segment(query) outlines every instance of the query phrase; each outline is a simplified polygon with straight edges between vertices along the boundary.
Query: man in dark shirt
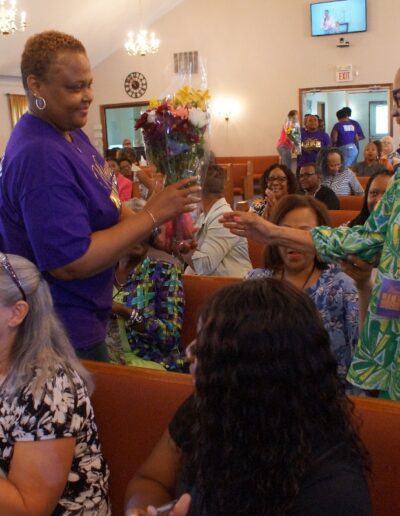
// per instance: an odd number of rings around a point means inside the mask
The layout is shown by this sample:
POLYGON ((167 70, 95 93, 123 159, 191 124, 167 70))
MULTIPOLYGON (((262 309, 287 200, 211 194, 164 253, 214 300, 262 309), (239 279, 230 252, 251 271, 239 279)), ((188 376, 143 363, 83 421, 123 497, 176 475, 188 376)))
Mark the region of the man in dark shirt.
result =
POLYGON ((299 182, 301 188, 305 194, 314 196, 318 200, 324 203, 328 209, 335 210, 340 209, 339 199, 331 189, 321 184, 321 174, 318 172, 314 163, 307 163, 300 168, 299 175, 299 182))

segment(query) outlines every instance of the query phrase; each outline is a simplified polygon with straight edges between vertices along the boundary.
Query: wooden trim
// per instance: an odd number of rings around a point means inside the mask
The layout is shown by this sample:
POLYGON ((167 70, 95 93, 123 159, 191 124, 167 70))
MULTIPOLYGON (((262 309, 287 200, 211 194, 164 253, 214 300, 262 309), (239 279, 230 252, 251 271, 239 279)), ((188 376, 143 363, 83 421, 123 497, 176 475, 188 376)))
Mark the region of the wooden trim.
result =
MULTIPOLYGON (((302 109, 302 94, 308 92, 313 93, 333 91, 346 90, 368 90, 375 89, 377 92, 381 89, 388 89, 390 98, 392 98, 393 87, 392 83, 380 83, 378 84, 373 84, 349 85, 343 84, 339 86, 312 87, 306 88, 299 88, 298 92, 298 96, 299 116, 300 125, 302 125, 303 116, 302 109)), ((389 115, 389 132, 393 137, 393 117, 389 115)), ((391 105, 390 107, 390 100, 388 106, 390 114, 391 105)))
POLYGON ((109 104, 104 104, 99 106, 100 113, 100 117, 102 129, 102 133, 103 151, 105 156, 108 148, 108 143, 106 121, 106 109, 121 108, 127 108, 139 106, 148 106, 150 101, 138 101, 136 102, 132 102, 109 104))

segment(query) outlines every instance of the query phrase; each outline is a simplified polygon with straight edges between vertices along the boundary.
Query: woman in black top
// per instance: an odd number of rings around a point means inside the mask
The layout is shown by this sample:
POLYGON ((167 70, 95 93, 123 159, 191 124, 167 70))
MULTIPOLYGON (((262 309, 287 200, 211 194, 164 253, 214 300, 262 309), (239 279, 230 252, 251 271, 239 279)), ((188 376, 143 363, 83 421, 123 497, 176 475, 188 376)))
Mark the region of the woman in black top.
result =
POLYGON ((144 509, 149 504, 158 505, 189 492, 191 501, 189 510, 180 507, 169 514, 205 516, 242 515, 366 516, 371 514, 366 475, 368 458, 354 427, 351 401, 347 399, 338 380, 335 361, 329 349, 329 339, 312 302, 304 293, 281 280, 267 279, 235 284, 216 293, 201 314, 197 341, 190 347, 191 371, 194 378, 195 392, 180 408, 163 437, 128 487, 128 515, 153 514, 152 509, 144 509))

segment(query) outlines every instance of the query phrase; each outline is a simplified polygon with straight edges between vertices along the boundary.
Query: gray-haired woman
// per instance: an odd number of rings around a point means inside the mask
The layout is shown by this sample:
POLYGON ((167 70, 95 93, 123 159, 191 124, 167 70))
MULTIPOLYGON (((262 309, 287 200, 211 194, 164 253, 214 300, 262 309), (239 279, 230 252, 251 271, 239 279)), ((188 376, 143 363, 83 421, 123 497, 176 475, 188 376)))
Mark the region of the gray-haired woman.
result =
POLYGON ((71 514, 100 515, 110 515, 108 495, 108 469, 101 453, 93 411, 88 393, 90 382, 88 374, 78 360, 59 321, 54 312, 52 300, 47 284, 33 263, 22 257, 0 253, 0 466, 6 478, 0 478, 0 514, 15 515, 71 514))

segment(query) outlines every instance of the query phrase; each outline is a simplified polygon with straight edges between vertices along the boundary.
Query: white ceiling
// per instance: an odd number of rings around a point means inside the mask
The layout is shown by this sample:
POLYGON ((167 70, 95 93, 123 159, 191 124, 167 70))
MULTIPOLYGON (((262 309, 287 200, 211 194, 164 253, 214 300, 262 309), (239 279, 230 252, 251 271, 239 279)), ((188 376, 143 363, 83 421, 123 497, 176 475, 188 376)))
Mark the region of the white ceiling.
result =
POLYGON ((73 35, 83 42, 86 47, 91 63, 94 67, 123 45, 127 34, 131 30, 138 30, 140 25, 149 30, 154 22, 184 0, 33 0, 17 0, 17 8, 27 11, 27 29, 22 33, 17 32, 12 36, 0 36, 0 76, 20 76, 19 68, 20 58, 26 39, 36 33, 46 30, 59 30, 73 35))

